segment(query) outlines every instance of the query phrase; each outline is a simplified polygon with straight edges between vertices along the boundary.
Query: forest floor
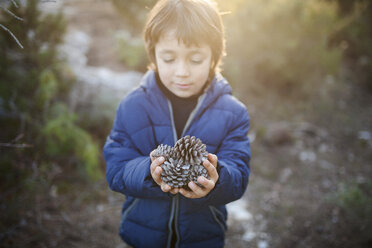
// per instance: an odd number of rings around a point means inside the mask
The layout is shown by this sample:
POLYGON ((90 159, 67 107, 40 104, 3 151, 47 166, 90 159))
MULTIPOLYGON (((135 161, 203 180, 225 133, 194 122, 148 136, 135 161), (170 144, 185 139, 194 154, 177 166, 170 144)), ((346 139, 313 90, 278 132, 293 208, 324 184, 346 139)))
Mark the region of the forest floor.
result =
MULTIPOLYGON (((238 205, 232 205, 231 210, 237 209, 245 214, 242 218, 231 216, 226 239, 226 247, 238 248, 243 247, 259 248, 278 247, 369 247, 372 243, 371 181, 372 169, 372 98, 370 93, 350 83, 346 69, 341 80, 329 79, 322 89, 311 99, 288 99, 272 91, 248 92, 238 94, 237 97, 247 105, 251 118, 250 136, 252 144, 251 176, 247 191, 238 205)), ((75 177, 58 173, 61 169, 56 165, 54 169, 56 186, 49 186, 48 191, 36 193, 36 204, 32 207, 19 205, 22 210, 19 224, 9 228, 9 232, 1 234, 0 240, 5 237, 4 247, 106 247, 123 248, 128 247, 119 239, 118 228, 124 196, 110 191, 104 179, 95 183, 78 182, 75 177)), ((125 67, 116 56, 114 34, 119 29, 125 29, 123 21, 115 11, 110 1, 79 0, 81 1, 64 1, 63 6, 70 30, 80 30, 86 32, 93 40, 88 52, 88 65, 104 66, 116 71, 126 71, 125 67)))

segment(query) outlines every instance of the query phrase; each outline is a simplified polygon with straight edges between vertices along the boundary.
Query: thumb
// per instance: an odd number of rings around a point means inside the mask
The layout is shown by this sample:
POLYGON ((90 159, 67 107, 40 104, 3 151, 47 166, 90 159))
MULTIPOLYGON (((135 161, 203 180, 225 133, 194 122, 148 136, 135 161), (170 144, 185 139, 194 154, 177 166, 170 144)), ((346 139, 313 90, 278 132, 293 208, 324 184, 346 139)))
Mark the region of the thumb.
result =
POLYGON ((164 157, 160 156, 162 157, 159 157, 154 161, 156 165, 161 165, 164 161, 165 160, 164 157))
POLYGON ((157 166, 161 165, 164 161, 164 157, 159 157, 153 161, 150 166, 151 173, 153 173, 155 170, 157 166))

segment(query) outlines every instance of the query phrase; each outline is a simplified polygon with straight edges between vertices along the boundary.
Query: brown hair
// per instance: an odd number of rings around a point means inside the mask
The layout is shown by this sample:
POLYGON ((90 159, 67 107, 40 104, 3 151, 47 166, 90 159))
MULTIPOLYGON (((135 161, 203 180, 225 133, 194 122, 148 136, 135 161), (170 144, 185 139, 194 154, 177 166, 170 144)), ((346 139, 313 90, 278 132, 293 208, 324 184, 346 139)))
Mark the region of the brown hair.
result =
POLYGON ((150 62, 149 68, 156 70, 155 46, 162 34, 170 29, 175 29, 178 40, 182 40, 186 45, 198 45, 201 43, 205 43, 210 46, 212 53, 211 73, 214 73, 220 69, 221 59, 225 52, 224 27, 216 3, 209 0, 159 0, 152 9, 149 14, 144 30, 144 36, 146 49, 150 62))

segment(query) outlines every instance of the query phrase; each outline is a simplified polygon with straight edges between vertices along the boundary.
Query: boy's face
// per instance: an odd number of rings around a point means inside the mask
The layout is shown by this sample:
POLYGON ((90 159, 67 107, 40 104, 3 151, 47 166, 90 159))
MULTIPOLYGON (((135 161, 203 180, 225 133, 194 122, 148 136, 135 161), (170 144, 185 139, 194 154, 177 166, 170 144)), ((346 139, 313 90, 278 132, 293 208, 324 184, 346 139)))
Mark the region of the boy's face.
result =
POLYGON ((210 47, 206 44, 201 44, 198 46, 192 45, 188 47, 180 40, 179 43, 174 30, 167 31, 160 38, 155 47, 155 55, 158 73, 163 83, 171 92, 180 97, 186 98, 198 94, 206 82, 208 78, 211 65, 211 61, 212 53, 210 47))

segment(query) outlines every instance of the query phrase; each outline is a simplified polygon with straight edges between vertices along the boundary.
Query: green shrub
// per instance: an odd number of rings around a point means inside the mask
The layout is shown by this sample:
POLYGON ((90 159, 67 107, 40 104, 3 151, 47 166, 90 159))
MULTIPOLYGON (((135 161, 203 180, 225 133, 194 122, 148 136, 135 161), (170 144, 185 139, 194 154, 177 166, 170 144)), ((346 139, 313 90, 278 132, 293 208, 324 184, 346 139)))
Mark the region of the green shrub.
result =
MULTIPOLYGON (((18 16, 22 17, 24 21, 18 21, 11 15, 0 15, 0 22, 15 34, 25 49, 21 49, 10 35, 1 29, 0 44, 0 121, 2 129, 0 133, 0 143, 22 143, 31 145, 26 149, 0 147, 0 153, 7 153, 0 161, 0 165, 14 165, 10 173, 19 179, 12 183, 19 186, 29 177, 33 175, 31 164, 57 164, 63 168, 76 166, 89 174, 91 178, 98 178, 101 172, 98 167, 99 161, 98 147, 87 132, 77 125, 79 119, 66 106, 65 102, 68 102, 70 91, 74 85, 75 78, 64 62, 58 56, 57 46, 62 42, 66 27, 66 22, 61 13, 53 14, 42 14, 38 8, 39 0, 30 0, 20 4, 17 9, 9 0, 9 9, 18 16)), ((11 175, 0 174, 0 181, 6 180, 8 182, 11 175)))
POLYGON ((372 181, 362 184, 353 183, 348 185, 342 185, 336 195, 336 203, 349 214, 352 218, 358 218, 361 220, 370 220, 372 225, 372 181))
POLYGON ((354 230, 359 230, 361 235, 365 236, 366 240, 370 238, 372 234, 372 182, 370 179, 368 182, 362 183, 341 184, 340 189, 336 193, 333 199, 336 205, 338 205, 347 216, 344 216, 347 220, 351 228, 357 228, 354 230))
POLYGON ((54 108, 54 112, 59 114, 58 115, 49 119, 42 130, 43 137, 45 140, 45 149, 47 155, 51 157, 60 157, 74 155, 77 159, 77 164, 83 168, 91 179, 99 179, 101 175, 100 173, 98 160, 99 154, 99 149, 97 144, 93 142, 89 134, 81 128, 76 125, 77 116, 69 112, 63 104, 57 104, 54 108))
POLYGON ((145 49, 143 42, 141 38, 134 38, 128 33, 123 32, 117 36, 117 48, 120 60, 130 69, 135 70, 142 71, 146 71, 147 61, 147 57, 145 49))
POLYGON ((58 83, 55 76, 53 72, 49 70, 45 70, 41 72, 38 89, 36 91, 36 99, 35 99, 38 103, 40 108, 42 108, 52 100, 54 99, 57 94, 58 90, 58 83))
POLYGON ((118 11, 123 18, 126 25, 126 30, 130 31, 133 35, 140 35, 146 19, 146 15, 149 10, 156 2, 156 0, 135 0, 137 1, 129 0, 111 0, 114 6, 118 11))
POLYGON ((333 43, 339 44, 345 48, 344 59, 347 64, 354 79, 355 83, 364 86, 372 92, 372 72, 371 68, 372 60, 372 31, 371 27, 372 19, 372 0, 337 0, 340 7, 340 15, 344 17, 348 20, 335 34, 333 38, 333 43))

